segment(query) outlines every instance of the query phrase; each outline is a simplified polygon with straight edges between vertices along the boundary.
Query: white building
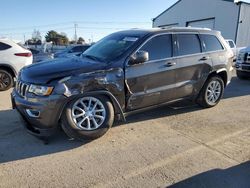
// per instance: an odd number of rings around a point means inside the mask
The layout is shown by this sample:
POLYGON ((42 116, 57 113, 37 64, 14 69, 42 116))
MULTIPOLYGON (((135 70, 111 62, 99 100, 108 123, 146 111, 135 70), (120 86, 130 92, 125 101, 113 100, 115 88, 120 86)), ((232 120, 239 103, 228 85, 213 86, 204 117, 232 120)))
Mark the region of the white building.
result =
POLYGON ((238 47, 249 46, 250 44, 250 3, 243 2, 239 1, 234 3, 234 0, 179 0, 177 2, 162 13, 160 15, 153 19, 153 27, 166 27, 175 26, 186 27, 190 26, 197 27, 203 27, 221 31, 222 35, 227 39, 233 39, 236 43, 238 47))

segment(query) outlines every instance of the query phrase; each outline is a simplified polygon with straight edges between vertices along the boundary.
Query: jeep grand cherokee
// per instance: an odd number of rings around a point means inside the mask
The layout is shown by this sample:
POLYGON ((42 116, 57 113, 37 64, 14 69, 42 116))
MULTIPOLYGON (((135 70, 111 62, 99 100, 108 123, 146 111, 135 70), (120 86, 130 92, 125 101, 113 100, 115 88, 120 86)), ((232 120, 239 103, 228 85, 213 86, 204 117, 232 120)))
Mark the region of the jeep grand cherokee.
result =
POLYGON ((106 37, 91 47, 79 57, 72 58, 58 59, 26 67, 20 72, 16 86, 12 94, 13 107, 17 109, 26 122, 26 126, 31 133, 37 136, 49 136, 57 126, 61 125, 68 136, 78 139, 93 139, 104 135, 113 124, 116 115, 124 120, 127 115, 145 109, 186 99, 192 99, 202 106, 207 108, 217 106, 223 94, 225 86, 230 82, 233 62, 233 53, 219 32, 204 29, 186 28, 169 28, 171 29, 132 30, 117 32, 106 37))

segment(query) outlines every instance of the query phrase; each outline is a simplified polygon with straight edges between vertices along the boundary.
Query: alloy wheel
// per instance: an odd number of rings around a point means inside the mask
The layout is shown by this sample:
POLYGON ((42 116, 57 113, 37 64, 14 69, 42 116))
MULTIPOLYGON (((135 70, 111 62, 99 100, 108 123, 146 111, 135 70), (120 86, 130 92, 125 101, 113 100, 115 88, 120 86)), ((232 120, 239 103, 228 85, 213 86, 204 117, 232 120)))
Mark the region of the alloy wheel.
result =
POLYGON ((9 87, 11 83, 11 79, 8 74, 4 73, 5 72, 0 72, 0 90, 4 90, 9 87))
POLYGON ((83 97, 78 100, 74 103, 72 108, 71 111, 71 115, 73 122, 74 122, 77 129, 82 130, 92 131, 97 129, 104 123, 106 116, 106 110, 104 106, 100 100, 94 97, 83 97))
POLYGON ((211 81, 208 86, 206 92, 206 98, 207 102, 211 105, 215 104, 220 98, 222 90, 222 87, 219 81, 211 81))

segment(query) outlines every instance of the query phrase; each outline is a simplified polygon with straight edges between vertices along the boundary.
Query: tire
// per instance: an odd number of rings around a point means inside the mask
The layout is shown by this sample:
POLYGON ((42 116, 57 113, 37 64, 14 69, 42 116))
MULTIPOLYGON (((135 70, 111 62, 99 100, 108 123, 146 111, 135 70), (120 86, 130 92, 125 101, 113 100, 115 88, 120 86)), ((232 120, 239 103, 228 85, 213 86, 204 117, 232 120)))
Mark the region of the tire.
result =
POLYGON ((12 75, 8 72, 2 69, 0 69, 0 91, 6 91, 10 89, 12 86, 13 88, 14 83, 14 79, 12 75))
POLYGON ((199 95, 197 102, 200 106, 207 108, 210 108, 216 106, 220 101, 224 93, 224 89, 225 85, 224 82, 221 77, 217 76, 212 76, 214 77, 209 78, 204 85, 199 95), (214 90, 212 89, 213 87, 214 85, 214 90), (212 92, 209 92, 210 91, 212 92))
POLYGON ((114 109, 112 104, 108 98, 104 96, 99 95, 97 96, 81 96, 76 99, 72 101, 66 106, 62 119, 62 128, 67 135, 71 138, 83 141, 96 139, 102 136, 112 127, 114 120, 114 109), (96 103, 98 103, 95 108, 97 112, 91 112, 93 109, 96 103), (85 114, 78 118, 74 118, 73 115, 76 117, 80 116, 81 114, 85 114), (89 108, 89 104, 90 98, 92 101, 89 108), (101 115, 105 119, 100 119, 101 115), (80 112, 78 107, 82 108, 80 112), (88 126, 89 121, 91 126, 88 126), (78 121, 79 125, 76 125, 78 121), (94 124, 94 120, 95 122, 97 124, 94 124), (84 102, 85 108, 83 105, 84 102), (99 118, 95 117, 99 116, 99 118), (86 119, 84 118, 89 117, 86 119))
POLYGON ((236 73, 238 78, 242 80, 248 79, 250 77, 246 77, 242 72, 237 70, 236 73))

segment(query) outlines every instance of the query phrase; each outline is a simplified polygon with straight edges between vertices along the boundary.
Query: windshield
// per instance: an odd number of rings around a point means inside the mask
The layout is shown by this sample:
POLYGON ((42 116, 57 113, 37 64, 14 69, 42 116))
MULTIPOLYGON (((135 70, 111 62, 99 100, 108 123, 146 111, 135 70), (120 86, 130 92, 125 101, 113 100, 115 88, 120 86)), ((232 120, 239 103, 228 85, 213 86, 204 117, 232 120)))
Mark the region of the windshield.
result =
POLYGON ((106 37, 98 42, 83 53, 83 56, 94 59, 98 59, 101 61, 110 61, 115 59, 122 55, 125 52, 140 38, 136 36, 131 36, 119 34, 113 34, 106 37))

